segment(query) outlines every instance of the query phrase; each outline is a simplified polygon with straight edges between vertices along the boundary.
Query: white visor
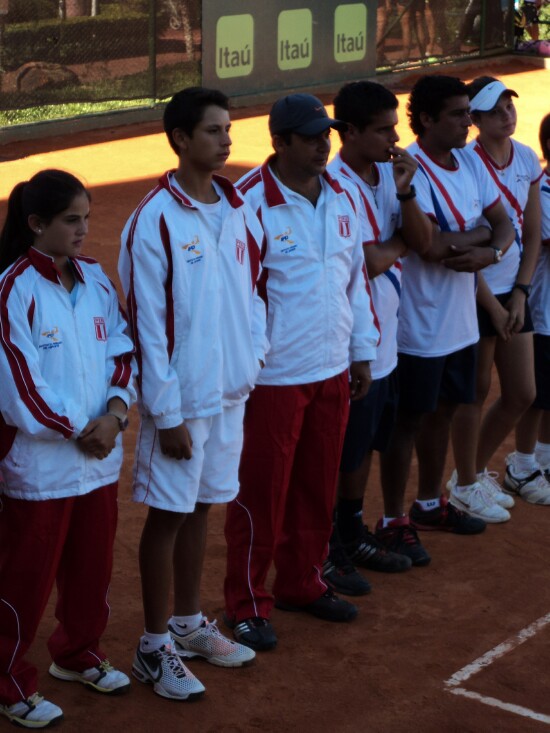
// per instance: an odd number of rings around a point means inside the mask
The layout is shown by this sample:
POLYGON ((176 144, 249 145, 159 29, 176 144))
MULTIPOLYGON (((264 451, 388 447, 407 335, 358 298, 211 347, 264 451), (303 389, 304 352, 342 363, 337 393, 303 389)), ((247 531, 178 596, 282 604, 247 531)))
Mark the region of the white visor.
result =
POLYGON ((492 110, 497 104, 499 99, 503 93, 507 93, 514 97, 518 97, 517 93, 514 90, 508 89, 501 81, 497 80, 483 87, 470 101, 470 109, 472 112, 477 111, 481 111, 483 112, 492 110))

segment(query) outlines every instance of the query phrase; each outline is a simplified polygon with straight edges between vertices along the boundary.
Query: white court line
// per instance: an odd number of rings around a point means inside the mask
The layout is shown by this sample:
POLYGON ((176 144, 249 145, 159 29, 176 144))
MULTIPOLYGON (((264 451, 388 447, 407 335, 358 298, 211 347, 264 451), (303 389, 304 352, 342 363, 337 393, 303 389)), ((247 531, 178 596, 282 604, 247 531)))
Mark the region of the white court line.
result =
POLYGON ((533 637, 550 623, 550 613, 535 621, 512 637, 500 644, 454 674, 444 683, 449 693, 470 698, 491 706, 545 723, 550 724, 550 716, 544 715, 520 706, 515 705, 490 697, 481 695, 458 686, 477 673, 533 637))

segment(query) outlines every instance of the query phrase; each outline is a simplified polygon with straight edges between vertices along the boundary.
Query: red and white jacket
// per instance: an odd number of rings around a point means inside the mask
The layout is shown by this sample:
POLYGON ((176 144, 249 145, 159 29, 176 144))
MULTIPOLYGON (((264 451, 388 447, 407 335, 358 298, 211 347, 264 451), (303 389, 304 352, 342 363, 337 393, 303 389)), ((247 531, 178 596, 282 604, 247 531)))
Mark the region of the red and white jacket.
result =
POLYGON ((214 176, 214 184, 222 200, 222 229, 218 242, 210 240, 203 213, 181 192, 168 172, 137 207, 124 228, 119 263, 119 274, 127 298, 138 363, 141 409, 145 415, 151 416, 159 429, 175 427, 188 418, 206 417, 219 413, 223 407, 244 402, 253 386, 268 347, 265 333, 265 305, 256 292, 256 283, 260 270, 260 247, 264 235, 258 219, 232 184, 222 176, 214 176))
POLYGON ((122 460, 121 437, 117 437, 117 446, 105 460, 98 460, 82 452, 75 440, 89 421, 105 413, 109 399, 118 395, 129 407, 135 398, 132 382, 133 347, 114 287, 97 262, 84 256, 72 260, 78 288, 74 307, 70 295, 59 280, 59 275, 52 258, 31 247, 28 252, 3 273, 0 283, 0 408, 3 419, 0 424, 0 464, 6 484, 3 492, 14 498, 40 500, 84 494, 117 480, 122 460))
POLYGON ((322 191, 315 207, 307 200, 281 184, 270 171, 269 160, 242 178, 237 185, 261 220, 266 236, 266 245, 262 253, 263 271, 259 287, 268 307, 267 330, 270 348, 265 367, 258 377, 258 384, 273 385, 305 384, 329 378, 344 371, 352 361, 373 361, 380 335, 376 326, 364 261, 358 209, 358 193, 345 190, 326 171, 321 178, 322 191))

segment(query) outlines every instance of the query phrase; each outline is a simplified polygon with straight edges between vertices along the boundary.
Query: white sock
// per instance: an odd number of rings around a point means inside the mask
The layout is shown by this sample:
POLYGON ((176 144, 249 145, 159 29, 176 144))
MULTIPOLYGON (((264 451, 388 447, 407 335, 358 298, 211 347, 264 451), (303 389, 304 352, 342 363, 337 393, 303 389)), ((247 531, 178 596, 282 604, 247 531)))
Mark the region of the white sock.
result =
POLYGON ((168 623, 183 635, 189 634, 197 629, 201 624, 203 620, 203 614, 199 611, 199 613, 188 616, 172 616, 168 623))
POLYGON ((513 472, 516 477, 524 478, 528 476, 538 469, 538 465, 534 453, 530 454, 525 454, 515 451, 513 459, 513 472))
POLYGON ((459 496, 466 494, 472 489, 474 488, 475 484, 474 482, 474 484, 464 485, 458 485, 453 489, 453 493, 458 495, 459 496))
POLYGON ((140 650, 144 652, 151 652, 159 649, 164 645, 171 645, 171 637, 167 630, 167 632, 160 634, 154 634, 149 632, 145 629, 143 635, 140 640, 140 650))
POLYGON ((421 506, 422 510, 427 511, 431 510, 440 506, 440 501, 439 496, 438 498, 427 500, 423 500, 417 499, 416 502, 421 506))
POLYGON ((548 444, 537 441, 535 449, 535 456, 537 461, 540 466, 546 469, 550 466, 550 444, 548 444))

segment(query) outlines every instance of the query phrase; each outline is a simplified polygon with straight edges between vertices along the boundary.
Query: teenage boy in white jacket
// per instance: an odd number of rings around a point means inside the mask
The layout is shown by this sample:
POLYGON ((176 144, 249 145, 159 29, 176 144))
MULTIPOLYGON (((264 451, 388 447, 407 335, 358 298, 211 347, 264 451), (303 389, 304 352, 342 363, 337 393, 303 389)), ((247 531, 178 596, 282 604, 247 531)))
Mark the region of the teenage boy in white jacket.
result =
POLYGON ((254 213, 227 179, 213 175, 225 165, 231 145, 228 100, 221 92, 192 87, 176 94, 165 109, 164 128, 179 159, 178 169, 166 174, 132 214, 123 232, 119 270, 127 297, 139 368, 141 428, 136 455, 134 499, 150 506, 140 545, 140 565, 146 628, 136 652, 132 673, 143 682, 153 683, 156 694, 181 701, 202 695, 204 687, 181 662, 181 657, 203 656, 212 664, 228 667, 242 666, 254 659, 251 650, 226 639, 201 613, 199 595, 209 505, 233 500, 238 490, 237 470, 241 448, 244 404, 266 356, 265 305, 255 292, 263 231, 254 213), (174 614, 168 621, 168 602, 172 577, 174 581, 174 614))
POLYGON ((228 545, 228 566, 225 584, 226 616, 237 640, 258 650, 272 649, 278 641, 269 620, 272 607, 302 611, 333 621, 351 620, 357 613, 355 606, 333 595, 321 577, 321 568, 331 531, 334 495, 350 397, 360 399, 370 386, 370 362, 375 356, 379 335, 374 320, 363 257, 356 193, 347 192, 325 172, 330 147, 329 130, 342 124, 329 118, 321 102, 309 94, 294 94, 278 100, 271 110, 269 124, 275 154, 237 184, 260 218, 266 235, 261 290, 267 304, 270 352, 246 411, 244 444, 240 472, 241 493, 228 507, 225 532, 228 545), (277 570, 272 594, 266 589, 265 580, 273 560, 277 570))

